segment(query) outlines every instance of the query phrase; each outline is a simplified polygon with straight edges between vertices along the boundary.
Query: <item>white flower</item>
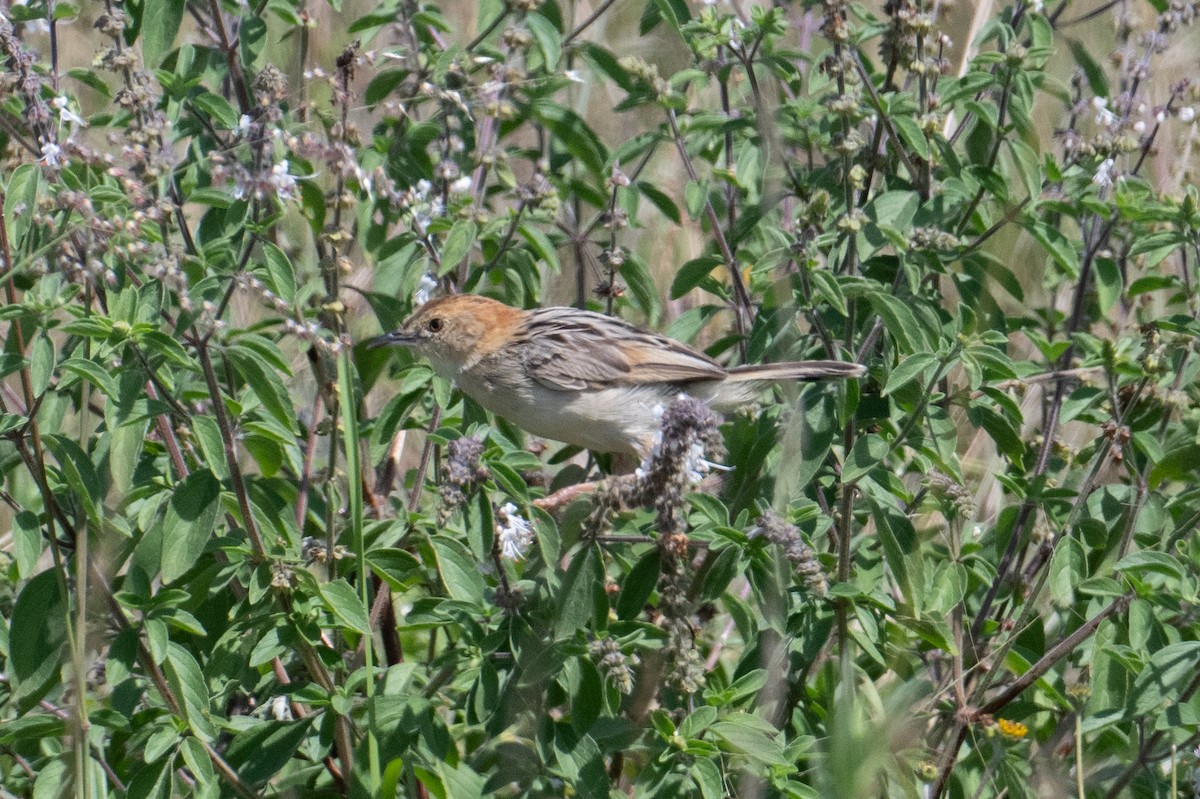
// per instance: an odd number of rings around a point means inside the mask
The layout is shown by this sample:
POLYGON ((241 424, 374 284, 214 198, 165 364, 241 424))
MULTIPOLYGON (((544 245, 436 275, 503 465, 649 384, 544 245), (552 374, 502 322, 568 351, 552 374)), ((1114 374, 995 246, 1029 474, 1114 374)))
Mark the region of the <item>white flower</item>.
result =
POLYGON ((497 510, 495 531, 499 539, 501 557, 506 560, 518 560, 523 559, 526 551, 533 541, 533 532, 530 523, 518 514, 518 510, 513 503, 507 503, 497 510))
POLYGON ((1146 124, 1144 120, 1140 120, 1134 124, 1134 131, 1140 135, 1144 133, 1146 129, 1146 124))
POLYGON ((1098 96, 1093 98, 1092 104, 1097 113, 1095 120, 1096 124, 1113 125, 1118 122, 1118 118, 1115 113, 1108 109, 1108 99, 1098 96))
POLYGON ((704 445, 698 442, 693 442, 690 446, 683 465, 684 474, 689 485, 699 485, 710 470, 712 466, 710 462, 704 459, 704 445))
POLYGON ((1092 180, 1092 182, 1103 188, 1111 186, 1113 182, 1112 172, 1115 164, 1114 159, 1107 157, 1099 166, 1092 180))
POLYGON ((1033 13, 1042 13, 1044 10, 1044 0, 1035 0, 1032 6, 1033 13))
POLYGON ((634 473, 639 480, 645 478, 649 470, 651 465, 658 456, 660 452, 663 439, 661 428, 661 421, 666 409, 662 403, 658 403, 652 409, 652 413, 659 423, 660 429, 655 432, 651 440, 651 446, 647 453, 634 473))
POLYGON ((269 702, 268 707, 268 712, 274 720, 282 722, 293 720, 293 715, 289 702, 285 696, 274 696, 269 702))
POLYGON ((62 149, 56 143, 52 142, 42 141, 42 155, 40 162, 51 167, 58 167, 61 162, 62 149))
POLYGON ((271 171, 270 182, 280 200, 290 199, 295 195, 296 181, 294 177, 289 174, 289 161, 286 158, 273 166, 271 171))
POLYGON ((563 74, 569 81, 581 84, 585 82, 578 70, 572 69, 565 71, 563 74))
POLYGON ((417 290, 414 295, 414 301, 417 306, 427 303, 431 298, 432 292, 438 288, 438 281, 428 273, 424 273, 420 281, 417 290))
POLYGON ((84 119, 70 109, 70 101, 68 97, 61 95, 56 97, 52 100, 52 104, 59 110, 60 119, 73 124, 86 127, 87 123, 84 119))
POLYGON ((1183 122, 1187 123, 1192 122, 1195 118, 1195 109, 1189 105, 1180 109, 1178 113, 1179 119, 1183 122))
POLYGON ((237 128, 238 133, 243 136, 248 136, 252 125, 252 118, 247 113, 240 116, 237 128))
POLYGON ((470 176, 465 175, 452 182, 449 188, 450 188, 451 193, 462 194, 469 192, 471 189, 473 181, 470 176))

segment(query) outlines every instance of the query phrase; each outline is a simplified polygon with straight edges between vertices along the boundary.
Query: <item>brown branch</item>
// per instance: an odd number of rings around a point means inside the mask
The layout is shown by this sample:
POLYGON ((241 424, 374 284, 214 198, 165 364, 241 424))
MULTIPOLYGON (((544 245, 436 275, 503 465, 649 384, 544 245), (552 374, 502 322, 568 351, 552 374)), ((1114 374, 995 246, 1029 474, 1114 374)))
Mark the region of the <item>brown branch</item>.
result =
POLYGON ((979 709, 980 713, 993 714, 1014 700, 1027 688, 1040 678, 1059 660, 1073 651, 1076 646, 1096 632, 1101 623, 1116 613, 1124 610, 1133 598, 1133 593, 1129 592, 1117 599, 1053 647, 1001 693, 986 703, 979 709))

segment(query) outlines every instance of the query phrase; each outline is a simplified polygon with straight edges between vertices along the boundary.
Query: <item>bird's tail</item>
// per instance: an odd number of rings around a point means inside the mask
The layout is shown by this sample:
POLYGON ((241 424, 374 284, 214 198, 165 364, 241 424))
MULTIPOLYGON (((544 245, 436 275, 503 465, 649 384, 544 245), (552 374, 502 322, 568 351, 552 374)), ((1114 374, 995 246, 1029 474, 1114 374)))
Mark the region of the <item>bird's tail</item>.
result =
POLYGON ((827 360, 814 360, 743 366, 730 368, 725 379, 712 385, 712 394, 705 399, 718 411, 729 411, 754 400, 769 384, 790 381, 810 381, 857 378, 866 374, 866 368, 858 363, 827 360))
POLYGON ((858 378, 866 374, 866 368, 859 363, 828 360, 813 360, 742 366, 730 368, 727 380, 739 382, 772 381, 805 381, 858 378))

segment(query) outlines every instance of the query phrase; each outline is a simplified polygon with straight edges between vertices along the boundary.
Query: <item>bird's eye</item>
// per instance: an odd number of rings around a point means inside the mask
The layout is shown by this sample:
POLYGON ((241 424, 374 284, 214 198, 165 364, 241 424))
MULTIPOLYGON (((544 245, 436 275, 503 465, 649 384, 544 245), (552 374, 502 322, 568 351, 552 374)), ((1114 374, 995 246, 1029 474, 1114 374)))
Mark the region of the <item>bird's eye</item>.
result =
POLYGON ((429 320, 427 324, 427 329, 431 332, 439 332, 443 327, 443 319, 435 317, 429 320))

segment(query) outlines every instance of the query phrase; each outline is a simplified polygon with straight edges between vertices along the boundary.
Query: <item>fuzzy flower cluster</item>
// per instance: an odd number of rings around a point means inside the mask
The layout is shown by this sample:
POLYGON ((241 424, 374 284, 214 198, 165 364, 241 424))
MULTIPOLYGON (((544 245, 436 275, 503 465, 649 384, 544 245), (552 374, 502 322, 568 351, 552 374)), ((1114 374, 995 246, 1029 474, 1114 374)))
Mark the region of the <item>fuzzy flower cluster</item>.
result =
POLYGON ((597 659, 597 665, 600 672, 613 683, 622 694, 628 695, 632 692, 634 685, 634 677, 633 668, 640 664, 640 660, 636 654, 626 656, 622 651, 618 642, 609 637, 593 640, 589 645, 589 652, 592 657, 597 659))
POLYGON ((720 447, 720 438, 715 434, 715 419, 706 405, 682 394, 669 410, 660 404, 654 408, 654 413, 661 423, 659 431, 653 437, 650 448, 634 474, 640 480, 657 483, 673 474, 682 478, 682 483, 690 487, 698 486, 710 471, 719 465, 705 459, 707 450, 720 447))
POLYGON ((253 173, 240 164, 235 167, 235 182, 233 196, 238 200, 249 198, 260 201, 273 194, 281 203, 295 198, 297 185, 295 177, 289 173, 290 165, 288 159, 283 159, 266 170, 253 173))
POLYGON ((331 556, 326 540, 307 535, 302 541, 302 556, 306 563, 326 563, 331 559, 340 560, 350 555, 349 549, 343 545, 335 545, 331 556))
MULTIPOLYGON (((403 189, 398 188, 392 180, 381 174, 377 174, 373 182, 377 196, 386 201, 406 219, 416 234, 422 237, 427 235, 429 225, 432 221, 445 215, 446 209, 439 192, 435 191, 432 182, 422 179, 416 185, 403 189)), ((458 179, 449 186, 451 193, 464 193, 471 190, 471 178, 467 176, 458 179)))
POLYGON ((948 513, 962 519, 970 519, 975 515, 976 509, 975 502, 969 491, 945 474, 935 470, 928 475, 927 484, 931 492, 937 497, 946 501, 949 506, 948 513))
POLYGON ((444 523, 452 513, 463 507, 471 493, 490 475, 487 469, 482 463, 483 443, 479 438, 472 436, 465 436, 451 441, 447 445, 447 457, 443 481, 439 488, 440 497, 442 501, 439 510, 439 519, 444 523))
POLYGON ((658 588, 662 616, 661 623, 667 633, 666 653, 671 664, 668 680, 687 695, 698 691, 704 685, 704 665, 696 644, 698 630, 693 619, 694 603, 690 594, 691 568, 688 556, 689 543, 684 516, 685 492, 700 482, 712 465, 704 456, 723 452, 717 417, 705 403, 682 394, 662 412, 660 429, 646 457, 633 476, 633 485, 616 486, 616 503, 627 507, 648 504, 655 508, 661 566, 658 588))
POLYGON ((813 550, 803 539, 800 530, 772 512, 767 512, 756 521, 756 528, 752 535, 760 535, 772 543, 781 547, 809 592, 817 597, 825 597, 828 591, 828 582, 824 571, 813 550))
POLYGON ((6 68, 0 76, 0 98, 14 91, 20 98, 23 104, 22 114, 37 139, 45 144, 54 142, 48 128, 51 117, 50 107, 42 97, 42 78, 35 70, 35 55, 24 47, 7 18, 0 14, 0 52, 7 60, 6 68))

